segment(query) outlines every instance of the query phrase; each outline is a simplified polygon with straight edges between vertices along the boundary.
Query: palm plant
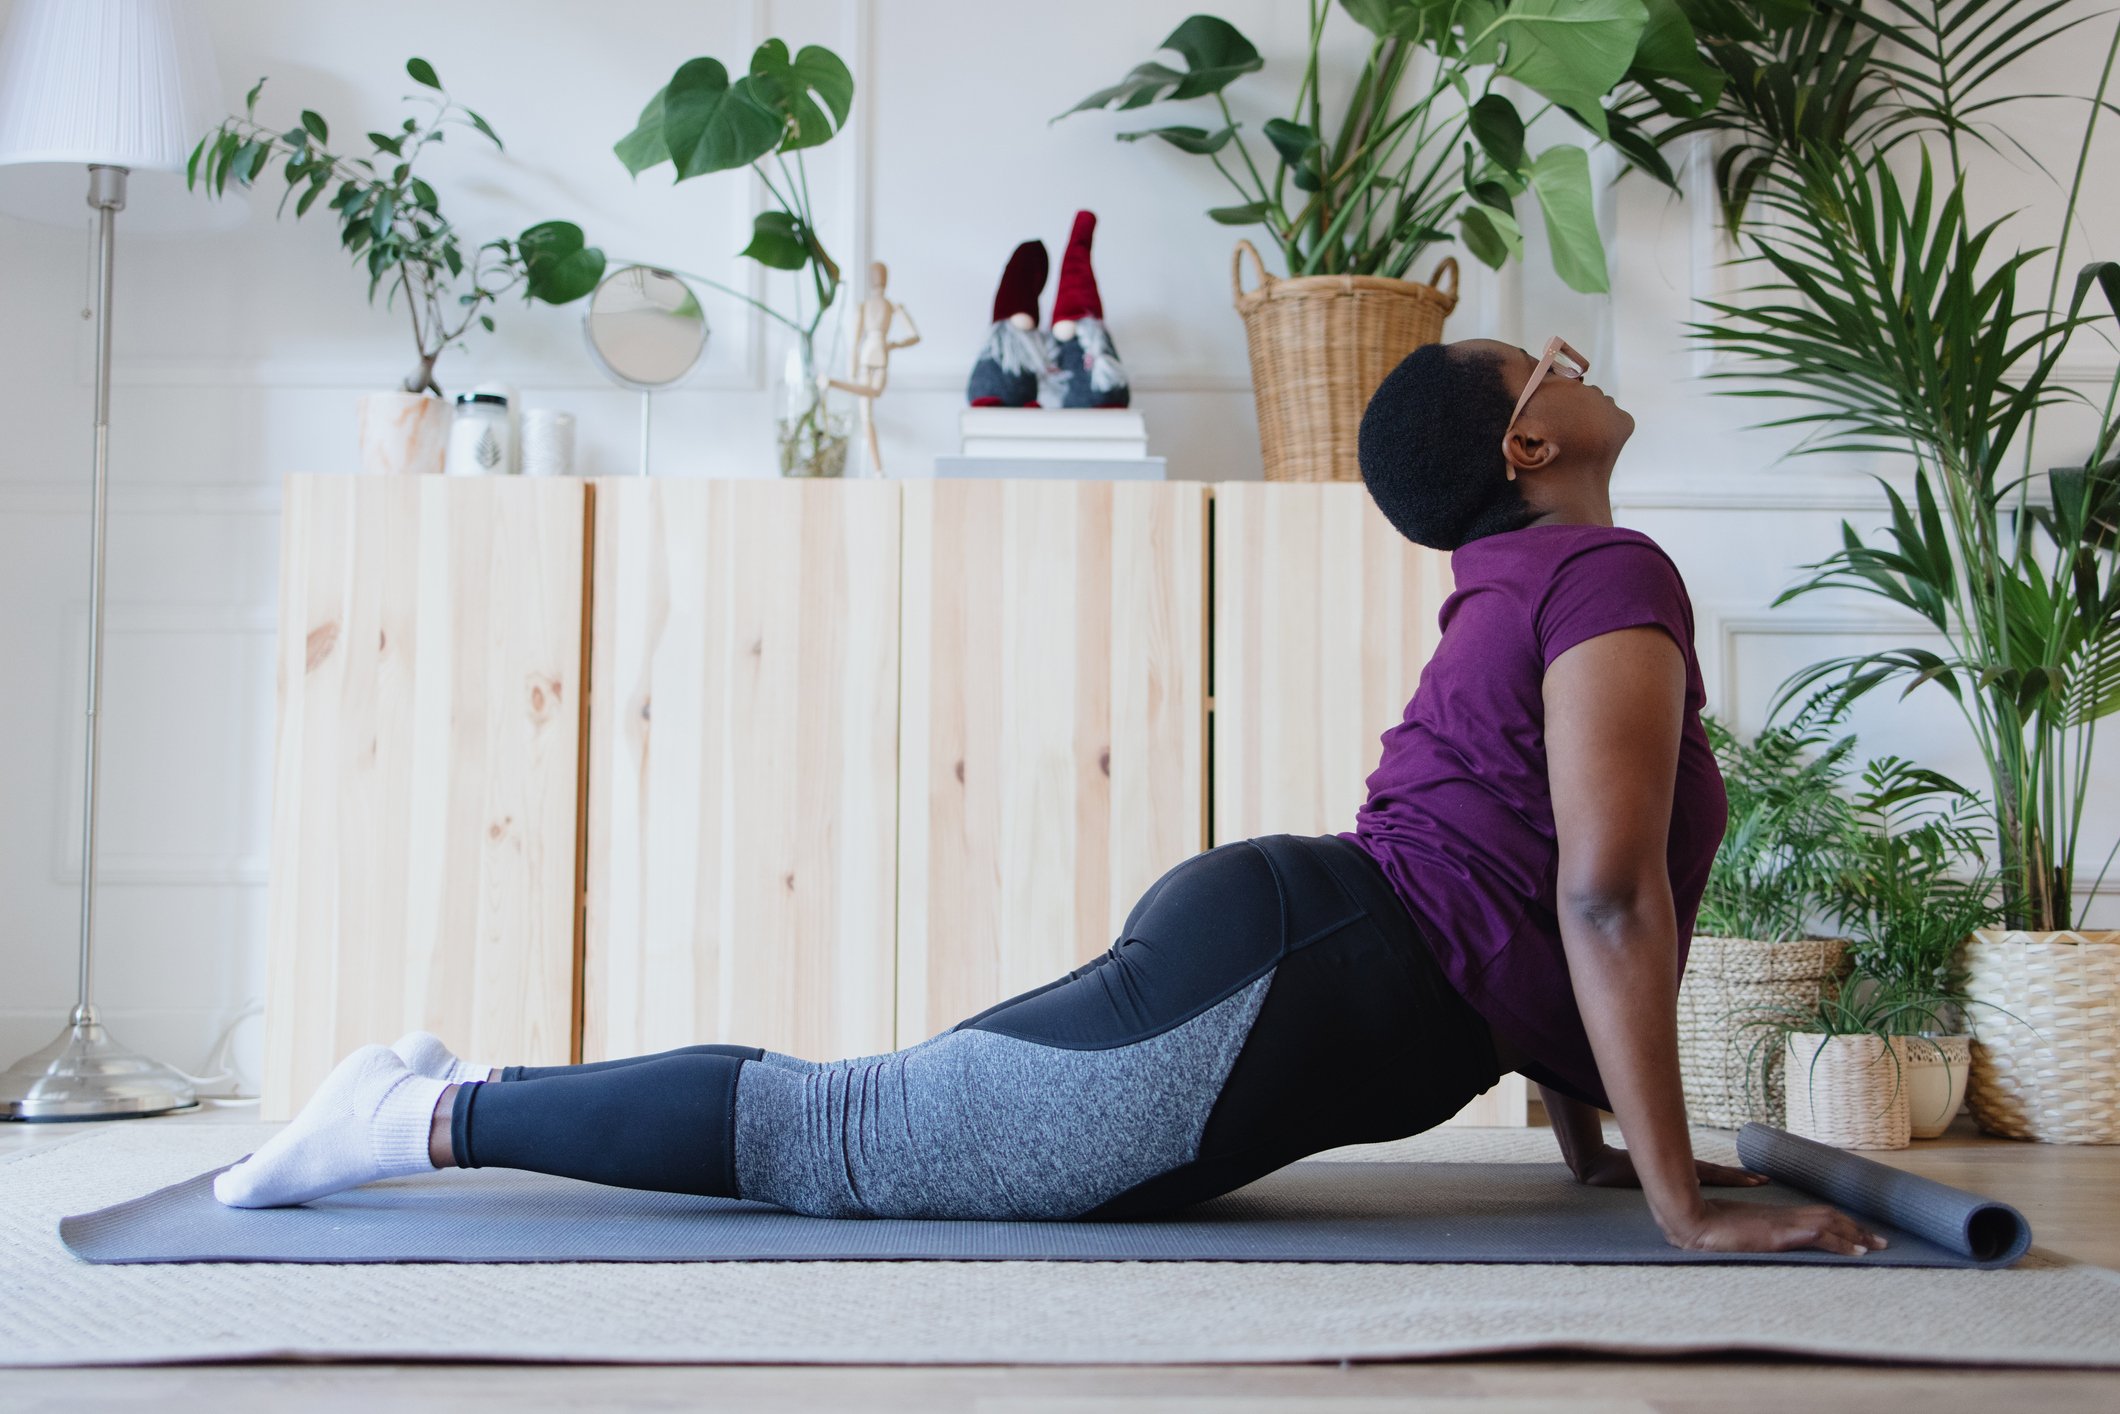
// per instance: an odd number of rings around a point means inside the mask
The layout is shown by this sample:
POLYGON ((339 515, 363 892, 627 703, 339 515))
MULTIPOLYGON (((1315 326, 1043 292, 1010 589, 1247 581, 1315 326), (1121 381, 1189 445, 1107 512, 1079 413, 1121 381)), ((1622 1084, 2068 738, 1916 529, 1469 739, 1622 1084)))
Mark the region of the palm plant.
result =
POLYGON ((1848 987, 1859 994, 1877 993, 1891 1005, 1870 1015, 1893 1032, 1945 1029, 1941 1019, 1967 1006, 1959 948, 1968 934, 1993 923, 1999 912, 1994 873, 1981 854, 1988 810, 1976 795, 1958 783, 1894 755, 1868 762, 1852 808, 1842 870, 1830 888, 1828 908, 1849 940, 1853 966, 1848 987))
POLYGON ((1711 714, 1701 716, 1725 784, 1729 819, 1701 898, 1695 929, 1701 935, 1783 942, 1802 937, 1810 917, 1821 908, 1843 871, 1842 849, 1854 826, 1850 806, 1836 788, 1847 775, 1855 738, 1830 733, 1842 716, 1821 698, 1786 722, 1768 725, 1747 743, 1711 714))
POLYGON ((2005 217, 1982 223, 1970 214, 1964 145, 2001 142, 1988 114, 2018 95, 1989 92, 2008 65, 2080 24, 2055 0, 2026 6, 2001 0, 1884 0, 1872 11, 1851 0, 1821 0, 1818 17, 1722 64, 1774 77, 1726 86, 1725 119, 1695 120, 1692 131, 1725 126, 1748 156, 1721 166, 1725 210, 1741 216, 1751 300, 1710 303, 1716 320, 1693 325, 1695 337, 1752 365, 1720 376, 1771 371, 1777 381, 1741 394, 1805 400, 1809 410, 1767 424, 1809 427, 1800 451, 1912 454, 1912 503, 1882 476, 1891 522, 1874 541, 1843 522, 1842 545, 1775 601, 1833 588, 1876 595, 1915 613, 1946 639, 1945 651, 1910 646, 1834 659, 1802 670, 1781 687, 1775 709, 1824 682, 1844 702, 1896 681, 1905 693, 1931 683, 1951 696, 1977 745, 1991 781, 2003 916, 2012 927, 2064 929, 2077 922, 2076 871, 2097 721, 2120 708, 2120 576, 2114 530, 2120 471, 2113 458, 2120 376, 2107 388, 2096 442, 2080 464, 2040 478, 2031 471, 2031 434, 2041 408, 2083 396, 2054 377, 2075 334, 2105 316, 2084 313, 2093 290, 2120 316, 2120 265, 2099 261, 2079 271, 2066 306, 2059 301, 2067 244, 2120 39, 2117 28, 2086 117, 2046 301, 2038 305, 2019 294, 2019 276, 2044 249, 2000 250, 2005 217), (1832 95, 1826 118, 1800 95, 1832 95))

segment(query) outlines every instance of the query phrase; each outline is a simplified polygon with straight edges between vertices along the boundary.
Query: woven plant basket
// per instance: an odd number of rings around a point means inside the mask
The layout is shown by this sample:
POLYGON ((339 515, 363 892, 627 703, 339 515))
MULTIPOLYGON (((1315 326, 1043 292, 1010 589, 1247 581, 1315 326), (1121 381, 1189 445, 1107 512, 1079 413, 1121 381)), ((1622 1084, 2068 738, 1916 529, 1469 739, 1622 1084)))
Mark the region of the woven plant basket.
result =
POLYGON ((1696 1124, 1735 1129, 1749 1122, 1781 1125, 1784 1115, 1783 1058, 1772 1032, 1747 1023, 1771 1011, 1806 1009, 1833 992, 1848 966, 1842 939, 1802 939, 1780 942, 1698 936, 1692 938, 1678 996, 1677 1014, 1681 1069, 1689 1118, 1696 1124), (1763 1061, 1768 1068, 1763 1088, 1760 1073, 1763 1061))
POLYGON ((1863 1034, 1829 1036, 1816 1033, 1790 1033, 1786 1038, 1786 1129, 1791 1133, 1837 1147, 1855 1149, 1895 1149, 1908 1147, 1911 1136, 1908 1072, 1910 1057, 1906 1037, 1863 1034))
POLYGON ((1454 258, 1444 258, 1427 284, 1379 276, 1334 275, 1285 278, 1269 275, 1251 242, 1240 239, 1233 257, 1232 274, 1236 308, 1245 324, 1266 481, 1360 481, 1356 436, 1367 401, 1386 375, 1414 348, 1440 340, 1445 318, 1458 303, 1458 267, 1454 258), (1248 255, 1259 279, 1256 289, 1245 290, 1243 264, 1248 255))
POLYGON ((1967 1010, 1975 1032, 1967 1104, 1981 1129, 2000 1136, 2060 1143, 2120 1143, 2120 932, 1978 930, 1965 945, 1966 991, 1975 1004, 1967 1010))

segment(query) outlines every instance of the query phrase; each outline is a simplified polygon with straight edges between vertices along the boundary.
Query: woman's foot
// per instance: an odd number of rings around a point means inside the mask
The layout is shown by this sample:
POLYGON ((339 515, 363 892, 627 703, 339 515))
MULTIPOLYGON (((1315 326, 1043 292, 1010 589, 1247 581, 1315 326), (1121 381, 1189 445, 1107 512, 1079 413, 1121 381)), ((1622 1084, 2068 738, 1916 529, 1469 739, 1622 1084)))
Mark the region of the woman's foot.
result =
POLYGON ((456 1057, 439 1037, 429 1031, 411 1031, 393 1043, 390 1048, 411 1070, 420 1075, 452 1083, 485 1082, 493 1075, 494 1067, 471 1064, 456 1057))
POLYGON ((371 1044, 352 1053, 336 1067, 297 1118, 250 1157, 215 1177, 214 1196, 227 1206, 248 1208, 293 1205, 383 1178, 434 1171, 428 1150, 431 1119, 447 1082, 417 1074, 389 1047, 371 1044))

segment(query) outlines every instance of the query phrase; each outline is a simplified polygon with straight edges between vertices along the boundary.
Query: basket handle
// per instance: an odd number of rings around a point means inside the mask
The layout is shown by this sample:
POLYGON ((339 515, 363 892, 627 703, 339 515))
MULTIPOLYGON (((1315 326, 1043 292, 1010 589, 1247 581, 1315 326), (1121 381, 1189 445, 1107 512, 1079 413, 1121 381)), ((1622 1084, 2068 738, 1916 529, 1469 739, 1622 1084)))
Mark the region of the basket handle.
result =
POLYGON ((1437 266, 1428 283, 1445 295, 1453 306, 1458 300, 1459 294, 1459 266, 1454 257, 1446 256, 1437 266), (1442 287, 1442 278, 1447 271, 1449 283, 1447 290, 1442 287))
POLYGON ((1248 295, 1243 285, 1243 258, 1248 254, 1259 278, 1258 289, 1263 290, 1271 285, 1275 278, 1267 271, 1257 250, 1248 239, 1240 238, 1233 253, 1232 264, 1232 282, 1234 296, 1240 301, 1248 295))

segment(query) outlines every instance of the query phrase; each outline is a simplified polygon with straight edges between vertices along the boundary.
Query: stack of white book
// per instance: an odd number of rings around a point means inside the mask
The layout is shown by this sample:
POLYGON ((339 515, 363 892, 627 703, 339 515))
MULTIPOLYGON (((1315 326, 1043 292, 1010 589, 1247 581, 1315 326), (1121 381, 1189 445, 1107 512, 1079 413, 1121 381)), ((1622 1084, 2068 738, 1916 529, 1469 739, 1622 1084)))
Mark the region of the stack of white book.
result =
POLYGON ((966 408, 961 415, 961 454, 935 458, 936 477, 1003 477, 1161 480, 1165 478, 1165 458, 1148 454, 1145 420, 1140 412, 1129 408, 966 408))

